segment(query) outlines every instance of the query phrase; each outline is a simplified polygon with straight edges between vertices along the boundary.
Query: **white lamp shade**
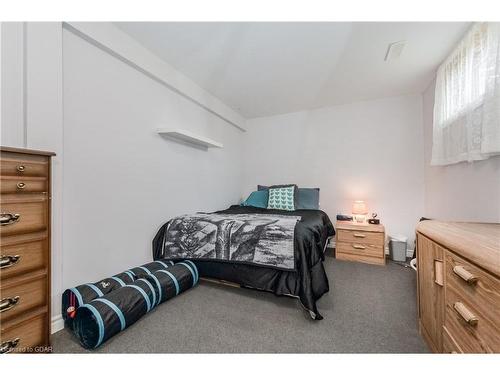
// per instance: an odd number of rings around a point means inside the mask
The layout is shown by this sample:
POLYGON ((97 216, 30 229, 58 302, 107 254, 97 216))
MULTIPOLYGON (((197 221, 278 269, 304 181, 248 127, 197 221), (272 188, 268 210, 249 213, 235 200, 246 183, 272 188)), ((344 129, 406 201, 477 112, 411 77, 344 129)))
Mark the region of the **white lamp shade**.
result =
POLYGON ((354 201, 352 209, 352 213, 355 215, 364 215, 368 214, 368 211, 365 202, 360 200, 356 200, 358 201, 354 201))

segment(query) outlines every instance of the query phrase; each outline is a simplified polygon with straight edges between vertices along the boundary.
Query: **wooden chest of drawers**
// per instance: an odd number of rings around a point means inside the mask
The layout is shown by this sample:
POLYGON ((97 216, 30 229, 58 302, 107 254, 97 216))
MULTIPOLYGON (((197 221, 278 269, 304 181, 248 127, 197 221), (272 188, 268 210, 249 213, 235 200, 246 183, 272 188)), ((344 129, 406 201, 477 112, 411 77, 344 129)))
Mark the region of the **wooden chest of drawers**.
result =
POLYGON ((385 230, 383 225, 359 225, 348 222, 336 222, 336 259, 358 261, 373 264, 385 265, 385 230))
POLYGON ((434 352, 479 353, 500 353, 500 224, 448 223, 427 221, 419 224, 417 231, 417 252, 419 319, 420 331, 434 352))
POLYGON ((53 153, 1 147, 0 152, 0 212, 0 336, 0 353, 36 353, 50 350, 50 225, 50 183, 51 179, 50 170, 53 153))

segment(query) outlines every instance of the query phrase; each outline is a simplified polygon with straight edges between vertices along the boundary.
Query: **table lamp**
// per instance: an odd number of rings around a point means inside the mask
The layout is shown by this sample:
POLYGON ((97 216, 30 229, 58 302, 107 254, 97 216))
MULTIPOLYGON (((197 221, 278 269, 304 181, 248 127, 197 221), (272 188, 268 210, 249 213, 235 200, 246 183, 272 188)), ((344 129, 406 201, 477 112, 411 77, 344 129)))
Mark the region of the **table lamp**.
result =
POLYGON ((354 219, 355 223, 362 224, 366 224, 366 216, 368 212, 365 202, 361 200, 357 200, 353 202, 352 213, 354 215, 354 219))

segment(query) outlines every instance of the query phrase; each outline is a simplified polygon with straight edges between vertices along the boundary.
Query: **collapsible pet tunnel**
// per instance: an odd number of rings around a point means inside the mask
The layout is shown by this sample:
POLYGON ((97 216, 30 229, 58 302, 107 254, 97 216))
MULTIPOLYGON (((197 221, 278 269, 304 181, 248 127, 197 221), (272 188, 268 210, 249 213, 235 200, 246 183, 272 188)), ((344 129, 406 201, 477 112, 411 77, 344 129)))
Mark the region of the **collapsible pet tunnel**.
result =
POLYGON ((195 286, 199 277, 197 269, 193 262, 186 260, 164 269, 160 269, 154 272, 147 273, 135 281, 111 292, 104 296, 99 297, 81 306, 77 310, 73 325, 74 331, 82 346, 88 349, 95 348, 113 336, 131 325, 159 304, 195 286))
POLYGON ((73 321, 77 308, 82 305, 97 298, 102 297, 126 285, 134 283, 137 279, 162 269, 166 269, 174 264, 172 261, 155 261, 142 266, 133 268, 129 270, 108 278, 106 278, 95 283, 90 283, 84 284, 65 290, 62 296, 62 316, 68 328, 73 329, 73 321))

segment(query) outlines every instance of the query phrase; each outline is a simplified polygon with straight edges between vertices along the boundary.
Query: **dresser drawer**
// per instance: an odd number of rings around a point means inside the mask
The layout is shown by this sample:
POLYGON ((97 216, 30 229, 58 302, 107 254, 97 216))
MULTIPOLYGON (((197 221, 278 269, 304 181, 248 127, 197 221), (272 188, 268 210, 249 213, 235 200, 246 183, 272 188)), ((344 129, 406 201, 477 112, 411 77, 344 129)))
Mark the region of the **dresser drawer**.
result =
POLYGON ((42 192, 47 192, 48 188, 47 179, 43 177, 2 177, 0 180, 0 194, 19 193, 42 192))
POLYGON ((29 155, 6 152, 1 152, 0 164, 1 174, 3 176, 31 176, 46 177, 48 176, 49 168, 48 160, 46 157, 35 155, 29 155))
POLYGON ((445 277, 445 310, 445 327, 453 337, 464 352, 486 353, 491 352, 500 352, 500 280, 457 256, 447 251, 445 255, 445 266, 446 270, 445 277))
MULTIPOLYGON (((24 274, 33 271, 46 268, 48 267, 48 239, 40 239, 13 245, 6 245, 2 244, 0 247, 0 275, 2 280, 11 277, 24 274)), ((46 236, 45 232, 42 236, 46 236)))
POLYGON ((28 279, 29 274, 22 278, 12 278, 6 281, 2 281, 0 289, 0 320, 2 323, 6 320, 34 308, 44 306, 48 303, 47 298, 48 294, 47 287, 47 274, 42 272, 33 273, 34 278, 28 279))
POLYGON ((340 242, 347 242, 359 244, 368 244, 384 246, 384 233, 363 231, 348 230, 338 229, 337 240, 340 242))
POLYGON ((38 315, 31 317, 25 321, 15 325, 13 325, 5 329, 2 327, 0 343, 0 353, 34 353, 49 349, 47 340, 48 334, 48 324, 47 313, 43 313, 38 315))
POLYGON ((384 250, 382 244, 377 245, 355 242, 357 243, 338 242, 336 245, 336 253, 345 253, 357 255, 373 257, 380 258, 384 258, 384 250))
POLYGON ((38 231, 46 229, 48 225, 48 207, 47 198, 33 201, 19 202, 1 202, 0 209, 2 217, 2 224, 0 227, 0 236, 17 234, 38 231))

